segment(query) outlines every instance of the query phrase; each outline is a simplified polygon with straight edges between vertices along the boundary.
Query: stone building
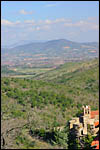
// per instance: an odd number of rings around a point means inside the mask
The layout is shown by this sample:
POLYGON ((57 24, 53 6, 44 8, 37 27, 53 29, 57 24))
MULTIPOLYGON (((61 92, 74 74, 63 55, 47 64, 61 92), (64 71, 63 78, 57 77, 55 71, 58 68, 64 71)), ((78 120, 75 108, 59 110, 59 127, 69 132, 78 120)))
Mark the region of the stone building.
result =
POLYGON ((96 136, 99 130, 99 125, 98 127, 99 121, 99 111, 91 111, 91 110, 90 106, 83 106, 83 114, 79 117, 71 118, 73 119, 69 121, 69 127, 72 134, 76 136, 74 137, 81 137, 85 135, 87 135, 88 131, 90 131, 92 135, 95 135, 96 136))

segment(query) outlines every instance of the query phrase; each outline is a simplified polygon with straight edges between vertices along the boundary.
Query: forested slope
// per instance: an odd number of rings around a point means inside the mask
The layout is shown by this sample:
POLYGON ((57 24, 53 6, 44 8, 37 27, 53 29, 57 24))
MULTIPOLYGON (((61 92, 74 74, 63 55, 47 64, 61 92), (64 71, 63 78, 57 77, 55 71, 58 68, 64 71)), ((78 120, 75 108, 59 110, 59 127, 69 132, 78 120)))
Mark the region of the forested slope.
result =
POLYGON ((71 63, 62 65, 57 69, 49 72, 35 79, 28 79, 6 78, 1 78, 1 91, 2 97, 1 96, 2 129, 2 134, 4 137, 6 144, 5 148, 41 148, 45 147, 46 148, 63 148, 63 143, 62 145, 56 144, 56 146, 51 144, 47 141, 44 140, 40 138, 35 136, 32 138, 29 133, 37 128, 39 129, 50 130, 57 126, 65 126, 69 119, 77 115, 81 112, 82 105, 90 105, 93 110, 98 109, 99 103, 99 70, 98 59, 89 62, 71 63))

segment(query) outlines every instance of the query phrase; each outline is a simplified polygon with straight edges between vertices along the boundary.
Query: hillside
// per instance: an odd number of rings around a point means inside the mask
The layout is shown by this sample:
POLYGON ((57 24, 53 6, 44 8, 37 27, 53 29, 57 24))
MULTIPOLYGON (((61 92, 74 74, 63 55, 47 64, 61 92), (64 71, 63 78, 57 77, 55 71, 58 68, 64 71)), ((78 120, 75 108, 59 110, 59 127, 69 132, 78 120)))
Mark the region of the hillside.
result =
POLYGON ((3 77, 1 81, 1 105, 2 111, 1 109, 2 125, 2 135, 5 141, 4 147, 8 149, 9 148, 14 148, 12 149, 18 148, 22 149, 22 148, 26 149, 31 148, 40 148, 38 149, 45 148, 64 148, 64 144, 60 145, 58 144, 54 145, 52 142, 53 138, 51 141, 48 141, 41 139, 41 133, 43 137, 44 130, 51 132, 54 127, 65 126, 69 119, 73 117, 78 115, 81 111, 82 105, 90 105, 93 111, 94 110, 98 109, 99 105, 99 68, 98 59, 85 62, 73 62, 64 64, 53 70, 43 74, 31 79, 25 79, 11 78, 3 77), (41 131, 37 136, 33 133, 38 127, 41 131), (31 131, 33 136, 29 135, 31 131))
POLYGON ((64 82, 65 84, 66 81, 71 79, 75 77, 76 79, 76 76, 79 76, 85 73, 88 74, 89 70, 93 70, 97 68, 98 68, 98 59, 94 59, 90 61, 71 62, 66 63, 62 65, 61 65, 55 69, 49 71, 40 75, 38 75, 35 77, 34 78, 36 79, 48 81, 54 81, 59 83, 63 82, 62 83, 64 82), (62 81, 63 80, 65 81, 62 81))

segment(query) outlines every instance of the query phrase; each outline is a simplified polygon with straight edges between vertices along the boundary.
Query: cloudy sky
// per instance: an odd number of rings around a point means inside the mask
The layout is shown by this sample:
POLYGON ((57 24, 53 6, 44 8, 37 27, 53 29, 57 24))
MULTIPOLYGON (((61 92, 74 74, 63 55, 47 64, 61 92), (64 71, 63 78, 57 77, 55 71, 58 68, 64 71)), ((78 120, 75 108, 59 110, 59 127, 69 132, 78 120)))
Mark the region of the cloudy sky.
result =
POLYGON ((2 1, 1 4, 1 37, 2 45, 8 45, 16 43, 25 40, 27 41, 42 40, 65 39, 80 42, 87 42, 98 41, 99 39, 99 2, 97 1, 66 1, 13 1, 2 1))

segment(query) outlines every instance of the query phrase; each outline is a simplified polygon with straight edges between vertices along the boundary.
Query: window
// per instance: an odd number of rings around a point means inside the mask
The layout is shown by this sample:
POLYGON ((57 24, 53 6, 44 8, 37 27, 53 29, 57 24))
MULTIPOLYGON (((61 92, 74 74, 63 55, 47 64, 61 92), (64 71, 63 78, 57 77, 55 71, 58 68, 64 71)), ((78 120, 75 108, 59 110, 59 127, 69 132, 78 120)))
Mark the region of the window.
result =
POLYGON ((83 135, 83 130, 81 130, 81 135, 83 135))

